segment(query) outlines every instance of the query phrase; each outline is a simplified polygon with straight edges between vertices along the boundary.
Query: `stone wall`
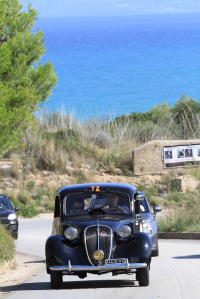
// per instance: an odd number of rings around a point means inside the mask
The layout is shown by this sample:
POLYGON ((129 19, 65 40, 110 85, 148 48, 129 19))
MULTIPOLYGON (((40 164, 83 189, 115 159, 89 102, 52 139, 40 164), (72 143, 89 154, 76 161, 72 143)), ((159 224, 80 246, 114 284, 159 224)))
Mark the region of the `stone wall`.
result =
POLYGON ((200 139, 195 139, 191 140, 159 140, 151 141, 135 149, 133 149, 132 154, 133 170, 135 175, 154 174, 165 174, 169 172, 176 172, 180 171, 180 168, 183 172, 185 171, 185 167, 164 168, 164 163, 162 159, 162 149, 163 147, 178 146, 184 145, 185 146, 191 145, 200 144, 200 139))

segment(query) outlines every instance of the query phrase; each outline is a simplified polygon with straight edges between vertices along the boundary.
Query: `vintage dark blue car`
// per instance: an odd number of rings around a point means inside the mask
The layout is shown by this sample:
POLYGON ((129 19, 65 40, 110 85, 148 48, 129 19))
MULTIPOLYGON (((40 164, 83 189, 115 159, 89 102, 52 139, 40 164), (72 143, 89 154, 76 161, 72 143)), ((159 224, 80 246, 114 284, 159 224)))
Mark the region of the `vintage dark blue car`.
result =
POLYGON ((139 193, 136 187, 127 184, 111 183, 93 183, 67 186, 58 190, 56 195, 55 202, 54 218, 52 230, 52 235, 47 239, 45 248, 46 256, 46 265, 47 273, 50 274, 51 287, 54 289, 60 289, 63 279, 63 275, 76 275, 80 278, 87 278, 87 273, 98 274, 112 273, 112 275, 127 274, 134 274, 140 286, 149 286, 149 272, 151 260, 152 248, 152 244, 150 236, 142 230, 142 221, 140 204, 144 199, 144 194, 139 193))

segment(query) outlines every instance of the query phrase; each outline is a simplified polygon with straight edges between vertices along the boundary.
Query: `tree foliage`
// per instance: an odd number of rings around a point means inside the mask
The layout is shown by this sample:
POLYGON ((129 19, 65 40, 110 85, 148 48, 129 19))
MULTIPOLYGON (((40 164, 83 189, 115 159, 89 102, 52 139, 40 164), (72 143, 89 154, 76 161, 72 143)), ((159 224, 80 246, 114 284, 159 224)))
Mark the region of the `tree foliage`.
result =
POLYGON ((38 17, 36 12, 29 4, 28 12, 23 12, 18 0, 1 0, 0 3, 0 152, 1 154, 13 148, 19 147, 19 139, 22 132, 34 122, 34 118, 33 113, 37 110, 40 103, 46 101, 52 90, 55 86, 57 80, 53 66, 50 62, 41 63, 41 59, 45 52, 43 33, 41 31, 33 32, 33 27, 38 17))
POLYGON ((112 123, 124 124, 129 123, 129 130, 137 130, 140 142, 143 143, 149 141, 153 139, 161 138, 172 139, 189 139, 200 138, 200 131, 199 127, 200 121, 200 104, 196 100, 191 98, 188 96, 182 96, 173 106, 169 106, 167 102, 153 106, 149 111, 142 113, 134 112, 128 115, 123 115, 116 117, 112 123))
POLYGON ((172 116, 172 112, 173 108, 169 106, 167 102, 162 103, 164 104, 160 104, 153 106, 153 107, 150 111, 151 120, 155 123, 161 123, 167 125, 171 122, 172 116))
POLYGON ((192 122, 196 114, 200 114, 200 105, 196 100, 191 98, 187 96, 182 96, 175 104, 175 106, 173 110, 173 115, 176 122, 180 124, 185 120, 183 119, 187 119, 187 120, 192 122))
POLYGON ((165 103, 163 104, 154 105, 150 110, 143 113, 135 112, 133 112, 129 115, 121 115, 120 117, 116 117, 115 120, 115 121, 120 122, 124 122, 128 120, 129 120, 133 123, 140 122, 147 122, 160 123, 164 123, 169 124, 170 120, 171 122, 173 108, 169 106, 167 102, 163 102, 165 103))
POLYGON ((179 125, 180 129, 182 132, 183 139, 188 138, 188 136, 192 136, 194 138, 198 138, 199 134, 199 129, 200 109, 200 105, 197 101, 186 96, 182 96, 175 104, 175 106, 173 110, 173 117, 175 122, 179 125))

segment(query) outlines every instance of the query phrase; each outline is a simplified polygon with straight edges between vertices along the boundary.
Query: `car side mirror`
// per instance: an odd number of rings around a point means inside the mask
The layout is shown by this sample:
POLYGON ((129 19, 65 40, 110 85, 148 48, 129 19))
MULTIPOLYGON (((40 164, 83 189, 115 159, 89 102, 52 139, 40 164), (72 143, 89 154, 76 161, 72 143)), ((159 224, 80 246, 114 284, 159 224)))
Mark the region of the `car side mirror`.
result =
POLYGON ((154 206, 153 208, 154 214, 155 217, 156 213, 161 212, 162 211, 162 207, 158 206, 154 206))
POLYGON ((17 212, 21 209, 19 207, 15 207, 14 210, 16 212, 17 212))

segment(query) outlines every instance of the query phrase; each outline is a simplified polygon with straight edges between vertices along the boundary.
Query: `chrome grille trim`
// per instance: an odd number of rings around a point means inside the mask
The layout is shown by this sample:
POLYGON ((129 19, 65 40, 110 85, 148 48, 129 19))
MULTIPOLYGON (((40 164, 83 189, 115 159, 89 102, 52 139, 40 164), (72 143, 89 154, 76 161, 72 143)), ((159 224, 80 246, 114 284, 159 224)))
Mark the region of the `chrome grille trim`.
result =
POLYGON ((85 248, 88 260, 93 267, 94 265, 91 260, 88 250, 87 245, 87 230, 91 228, 96 228, 97 245, 97 249, 96 247, 95 250, 100 250, 100 238, 99 231, 105 227, 110 231, 110 236, 109 249, 109 253, 106 259, 110 259, 111 254, 113 246, 113 234, 112 230, 109 226, 105 225, 99 225, 98 221, 96 225, 92 225, 86 228, 84 232, 84 240, 85 248))

